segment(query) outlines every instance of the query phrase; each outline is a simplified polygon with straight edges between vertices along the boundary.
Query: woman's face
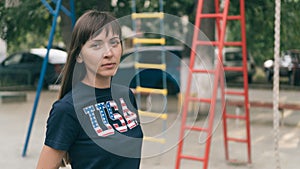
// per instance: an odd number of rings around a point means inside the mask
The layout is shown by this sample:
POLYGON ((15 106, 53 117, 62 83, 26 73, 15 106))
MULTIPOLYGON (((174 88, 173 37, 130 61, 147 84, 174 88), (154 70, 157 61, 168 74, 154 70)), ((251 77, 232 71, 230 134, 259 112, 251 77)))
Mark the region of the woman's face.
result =
POLYGON ((107 78, 112 76, 116 73, 118 66, 120 62, 120 58, 122 53, 122 49, 121 42, 119 36, 120 35, 113 34, 113 31, 109 30, 108 35, 105 29, 100 34, 93 38, 87 41, 82 48, 80 54, 77 59, 78 64, 79 63, 84 63, 86 68, 87 74, 86 76, 90 77, 103 78, 107 78))

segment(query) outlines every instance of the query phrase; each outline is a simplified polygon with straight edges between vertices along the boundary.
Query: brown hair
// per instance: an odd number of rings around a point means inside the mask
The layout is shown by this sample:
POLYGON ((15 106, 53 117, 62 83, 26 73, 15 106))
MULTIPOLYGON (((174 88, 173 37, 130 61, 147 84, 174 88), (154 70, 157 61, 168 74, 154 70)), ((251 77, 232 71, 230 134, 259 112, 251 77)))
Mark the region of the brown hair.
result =
POLYGON ((67 61, 64 67, 62 74, 62 78, 61 89, 59 94, 59 98, 61 98, 72 89, 72 84, 76 84, 77 82, 81 81, 86 74, 84 64, 78 65, 78 68, 74 69, 76 64, 76 59, 80 52, 83 45, 90 39, 96 36, 101 33, 104 29, 108 34, 108 29, 112 30, 114 34, 119 35, 120 39, 122 35, 120 26, 117 21, 113 16, 106 12, 101 12, 94 10, 89 10, 82 15, 77 21, 74 27, 72 34, 71 43, 69 48, 67 61))
MULTIPOLYGON (((108 35, 108 33, 111 29, 113 32, 113 34, 119 35, 121 40, 122 35, 120 26, 115 17, 106 12, 101 12, 94 10, 89 10, 82 15, 77 21, 75 25, 72 33, 71 42, 68 52, 68 57, 66 63, 62 72, 62 77, 61 88, 59 94, 59 99, 63 98, 65 94, 72 90, 72 85, 77 83, 83 79, 86 73, 86 71, 83 63, 79 64, 76 62, 76 58, 79 56, 82 46, 90 39, 100 34, 104 29, 108 35), (76 65, 76 70, 75 68, 76 65)), ((64 166, 70 162, 67 152, 60 166, 64 166)))

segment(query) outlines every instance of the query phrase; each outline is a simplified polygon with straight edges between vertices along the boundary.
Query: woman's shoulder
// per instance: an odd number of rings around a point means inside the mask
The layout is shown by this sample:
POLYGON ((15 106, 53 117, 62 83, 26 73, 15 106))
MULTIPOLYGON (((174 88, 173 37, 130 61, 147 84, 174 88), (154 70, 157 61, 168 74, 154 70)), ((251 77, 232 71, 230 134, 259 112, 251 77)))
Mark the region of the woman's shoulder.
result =
POLYGON ((122 93, 129 93, 127 92, 132 93, 132 91, 128 86, 117 84, 112 84, 111 86, 111 90, 114 91, 116 91, 122 93))
POLYGON ((62 97, 62 98, 55 101, 53 105, 53 107, 58 108, 64 108, 62 109, 72 108, 73 106, 73 101, 72 97, 71 92, 68 92, 67 94, 62 97))
POLYGON ((129 89, 128 86, 123 85, 115 83, 113 83, 111 84, 112 88, 117 88, 125 90, 123 89, 129 89))

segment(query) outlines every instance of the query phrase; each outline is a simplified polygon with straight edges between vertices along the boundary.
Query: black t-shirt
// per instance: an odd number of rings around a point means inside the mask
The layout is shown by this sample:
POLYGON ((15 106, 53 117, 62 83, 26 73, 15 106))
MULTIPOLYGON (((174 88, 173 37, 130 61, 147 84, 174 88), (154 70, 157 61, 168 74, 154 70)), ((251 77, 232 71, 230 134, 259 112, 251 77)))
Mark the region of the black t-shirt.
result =
POLYGON ((72 91, 68 93, 61 99, 54 103, 47 121, 47 127, 45 145, 49 146, 55 149, 67 151, 70 157, 72 169, 124 169, 128 168, 132 169, 139 168, 141 155, 141 150, 143 135, 139 120, 136 102, 133 93, 126 87, 112 84, 111 88, 103 89, 96 89, 80 82, 74 87, 72 91))

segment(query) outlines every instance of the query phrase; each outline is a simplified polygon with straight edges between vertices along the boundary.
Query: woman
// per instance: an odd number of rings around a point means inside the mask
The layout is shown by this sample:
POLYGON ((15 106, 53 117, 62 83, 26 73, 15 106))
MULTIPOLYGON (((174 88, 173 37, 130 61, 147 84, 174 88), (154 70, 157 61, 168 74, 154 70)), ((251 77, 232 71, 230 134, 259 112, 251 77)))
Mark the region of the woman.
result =
POLYGON ((45 144, 42 150, 38 164, 36 169, 58 168, 64 162, 70 162, 72 169, 86 169, 139 168, 141 155, 141 150, 143 134, 139 122, 136 102, 133 93, 126 87, 111 84, 111 78, 116 73, 122 53, 121 34, 121 29, 116 19, 110 15, 106 13, 91 10, 83 14, 76 22, 72 35, 71 43, 66 64, 63 73, 62 81, 59 99, 53 105, 47 123, 47 129, 46 133, 45 144))

